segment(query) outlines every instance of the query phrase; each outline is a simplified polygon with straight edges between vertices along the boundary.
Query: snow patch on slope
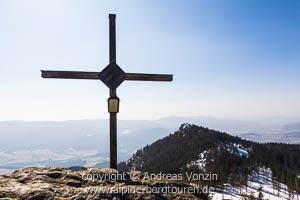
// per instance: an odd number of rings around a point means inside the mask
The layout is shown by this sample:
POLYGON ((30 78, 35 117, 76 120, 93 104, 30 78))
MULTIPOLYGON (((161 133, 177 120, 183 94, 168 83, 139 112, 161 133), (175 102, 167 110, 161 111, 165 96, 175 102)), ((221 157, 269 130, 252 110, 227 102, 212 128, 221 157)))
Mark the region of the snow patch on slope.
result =
POLYGON ((188 163, 187 163, 186 167, 189 168, 194 167, 192 166, 196 166, 199 170, 205 170, 205 168, 207 161, 207 156, 209 152, 209 150, 207 150, 203 151, 203 152, 199 154, 199 159, 192 161, 188 163))
POLYGON ((241 157, 248 157, 248 156, 250 149, 248 148, 246 148, 239 144, 233 143, 229 144, 231 145, 227 145, 227 151, 233 154, 236 154, 240 156, 241 157))
POLYGON ((212 200, 220 200, 224 199, 239 200, 248 197, 252 196, 256 198, 258 197, 258 187, 262 186, 263 199, 278 200, 283 200, 281 199, 290 200, 295 200, 300 199, 300 194, 295 194, 290 196, 287 186, 284 184, 276 182, 272 182, 272 171, 268 168, 269 169, 263 168, 258 168, 257 172, 253 172, 248 178, 247 186, 238 187, 234 187, 229 184, 224 184, 224 189, 214 193, 212 196, 212 200))

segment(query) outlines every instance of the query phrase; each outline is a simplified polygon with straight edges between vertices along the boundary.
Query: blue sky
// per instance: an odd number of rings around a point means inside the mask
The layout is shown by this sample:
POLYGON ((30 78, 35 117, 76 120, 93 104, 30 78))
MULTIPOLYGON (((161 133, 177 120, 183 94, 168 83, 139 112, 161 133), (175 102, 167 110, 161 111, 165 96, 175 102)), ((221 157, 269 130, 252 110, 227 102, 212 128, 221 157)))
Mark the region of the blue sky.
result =
POLYGON ((300 1, 240 1, 236 0, 200 1, 103 1, 54 0, 50 1, 27 0, 0 0, 0 72, 1 76, 0 83, 0 120, 59 120, 97 118, 107 118, 108 89, 100 81, 72 80, 47 80, 40 77, 40 69, 99 71, 108 64, 108 13, 117 13, 117 62, 126 72, 163 73, 174 73, 174 82, 169 83, 131 82, 124 82, 118 90, 118 95, 121 99, 120 119, 155 119, 171 115, 188 116, 212 116, 224 118, 255 120, 278 117, 283 117, 296 119, 300 117, 300 37, 300 1))

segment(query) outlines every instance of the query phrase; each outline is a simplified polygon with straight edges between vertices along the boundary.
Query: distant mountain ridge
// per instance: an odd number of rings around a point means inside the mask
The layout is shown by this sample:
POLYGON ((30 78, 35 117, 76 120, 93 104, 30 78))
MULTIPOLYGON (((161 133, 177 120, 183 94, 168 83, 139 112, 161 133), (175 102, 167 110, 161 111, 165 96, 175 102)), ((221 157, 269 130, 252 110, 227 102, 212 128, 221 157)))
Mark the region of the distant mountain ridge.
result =
MULTIPOLYGON (((80 120, 58 121, 4 121, 0 122, 0 132, 1 136, 0 145, 0 172, 9 169, 16 169, 28 166, 50 166, 54 165, 64 167, 69 167, 73 165, 83 165, 87 167, 102 166, 108 167, 109 149, 109 131, 108 120, 104 119, 100 120, 80 120)), ((266 124, 239 120, 224 119, 206 116, 180 117, 173 116, 154 120, 118 120, 118 159, 122 161, 127 159, 138 149, 168 135, 176 130, 182 122, 187 122, 198 125, 224 131, 233 135, 238 135, 243 138, 255 141, 264 142, 273 142, 300 143, 300 123, 294 122, 286 123, 286 121, 276 122, 266 124)))
POLYGON ((245 181, 250 173, 262 166, 269 168, 272 170, 274 180, 278 180, 283 183, 288 185, 291 190, 299 190, 298 185, 300 185, 300 179, 296 177, 300 174, 300 145, 292 144, 267 143, 263 144, 242 139, 236 136, 232 136, 225 133, 194 125, 182 124, 178 130, 171 134, 139 150, 128 160, 119 164, 119 167, 124 170, 131 170, 131 169, 156 173, 162 172, 165 173, 181 173, 184 171, 189 171, 212 172, 220 175, 219 183, 225 183, 229 180, 233 183, 245 181))

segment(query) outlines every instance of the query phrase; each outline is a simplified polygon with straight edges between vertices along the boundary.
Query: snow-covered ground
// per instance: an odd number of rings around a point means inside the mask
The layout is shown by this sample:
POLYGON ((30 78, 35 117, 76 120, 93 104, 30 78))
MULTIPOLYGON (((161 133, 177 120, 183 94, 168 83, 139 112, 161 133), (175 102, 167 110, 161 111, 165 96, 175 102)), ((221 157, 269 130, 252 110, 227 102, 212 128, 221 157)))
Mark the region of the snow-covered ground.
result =
MULTIPOLYGON (((200 170, 204 170, 205 172, 205 167, 207 163, 208 162, 213 161, 213 159, 212 157, 209 161, 208 159, 208 155, 211 153, 211 149, 209 149, 204 151, 199 154, 199 158, 195 160, 188 162, 186 165, 187 168, 196 167, 200 170)), ((227 151, 238 156, 243 157, 248 157, 249 151, 248 149, 239 144, 232 143, 228 145, 226 145, 226 147, 227 151)))
MULTIPOLYGON (((276 182, 272 183, 272 173, 270 169, 262 168, 258 168, 258 170, 249 175, 248 180, 247 187, 245 186, 238 187, 234 187, 229 184, 224 185, 225 189, 223 190, 217 190, 213 195, 213 200, 220 200, 224 199, 237 200, 243 199, 245 197, 249 197, 251 196, 257 198, 259 193, 258 190, 262 185, 262 193, 264 198, 262 199, 277 200, 283 199, 290 200, 300 200, 300 194, 289 194, 287 186, 281 183, 276 182)), ((205 171, 205 167, 207 163, 208 159, 208 154, 212 151, 206 150, 199 154, 199 159, 187 163, 186 167, 189 168, 195 166, 199 169, 205 171)), ((225 146, 227 151, 238 156, 244 157, 248 157, 248 153, 252 149, 246 148, 239 144, 233 143, 225 146)))
POLYGON ((249 153, 247 149, 241 145, 240 144, 232 143, 229 145, 227 145, 227 151, 233 154, 235 153, 239 155, 241 157, 248 157, 248 153, 249 153))
POLYGON ((276 200, 280 200, 284 199, 289 200, 296 200, 300 199, 300 194, 294 194, 294 196, 289 196, 289 193, 286 185, 279 183, 280 188, 279 190, 275 189, 275 188, 272 182, 272 173, 270 169, 260 168, 259 167, 258 172, 253 172, 253 173, 249 178, 247 190, 245 186, 244 186, 240 188, 234 187, 228 184, 225 187, 224 191, 215 192, 212 196, 212 200, 220 200, 224 199, 233 200, 238 200, 242 199, 245 195, 249 196, 253 195, 256 199, 258 196, 258 189, 261 185, 262 187, 263 199, 276 200))
POLYGON ((207 154, 210 152, 208 151, 203 151, 203 152, 199 154, 199 159, 189 162, 186 166, 188 168, 193 167, 191 166, 195 166, 200 170, 205 170, 205 168, 207 160, 207 154))

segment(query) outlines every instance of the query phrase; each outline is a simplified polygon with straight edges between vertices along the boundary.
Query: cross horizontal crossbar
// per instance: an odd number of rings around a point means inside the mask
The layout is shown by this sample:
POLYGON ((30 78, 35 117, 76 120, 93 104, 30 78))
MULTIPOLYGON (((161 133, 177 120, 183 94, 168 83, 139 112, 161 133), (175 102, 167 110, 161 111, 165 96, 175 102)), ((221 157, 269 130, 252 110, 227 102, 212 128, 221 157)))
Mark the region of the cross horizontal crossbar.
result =
MULTIPOLYGON (((70 79, 82 79, 99 80, 99 75, 98 77, 99 72, 93 72, 73 71, 63 71, 41 70, 43 79, 44 78, 51 78, 70 79)), ((173 79, 173 75, 165 74, 152 74, 132 73, 126 73, 126 75, 125 80, 138 81, 172 81, 173 79)))

